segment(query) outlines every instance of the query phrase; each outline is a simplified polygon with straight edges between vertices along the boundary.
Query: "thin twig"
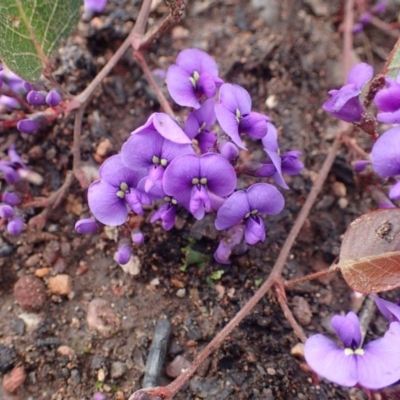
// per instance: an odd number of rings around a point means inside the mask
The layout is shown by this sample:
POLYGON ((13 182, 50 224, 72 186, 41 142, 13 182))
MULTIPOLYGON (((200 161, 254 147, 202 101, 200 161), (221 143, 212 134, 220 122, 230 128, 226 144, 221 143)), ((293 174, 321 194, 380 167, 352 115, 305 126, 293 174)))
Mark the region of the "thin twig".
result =
POLYGON ((72 146, 73 162, 73 171, 75 176, 79 182, 82 187, 88 187, 89 183, 86 177, 81 168, 81 161, 80 148, 81 134, 82 122, 84 113, 86 106, 82 105, 76 114, 74 124, 73 147, 72 146))
POLYGON ((134 57, 140 66, 155 94, 161 106, 165 112, 173 118, 175 118, 175 115, 168 101, 165 97, 155 81, 153 76, 144 57, 140 51, 134 51, 134 57))

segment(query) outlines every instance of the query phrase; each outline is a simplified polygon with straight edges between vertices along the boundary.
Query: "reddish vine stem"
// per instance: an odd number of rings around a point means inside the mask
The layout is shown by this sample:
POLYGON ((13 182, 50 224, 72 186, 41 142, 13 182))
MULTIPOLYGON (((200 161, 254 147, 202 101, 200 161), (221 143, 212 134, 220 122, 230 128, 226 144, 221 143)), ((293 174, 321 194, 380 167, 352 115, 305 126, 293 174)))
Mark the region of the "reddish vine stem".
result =
POLYGON ((306 275, 302 277, 289 280, 284 282, 284 284, 285 288, 289 288, 298 284, 304 282, 320 278, 334 272, 337 272, 339 268, 335 265, 334 265, 329 268, 324 270, 309 274, 306 275))
POLYGON ((282 292, 280 285, 278 285, 273 287, 278 301, 286 319, 289 323, 295 333, 298 337, 304 344, 308 337, 306 336, 302 327, 298 324, 291 311, 287 303, 287 299, 283 290, 282 292))

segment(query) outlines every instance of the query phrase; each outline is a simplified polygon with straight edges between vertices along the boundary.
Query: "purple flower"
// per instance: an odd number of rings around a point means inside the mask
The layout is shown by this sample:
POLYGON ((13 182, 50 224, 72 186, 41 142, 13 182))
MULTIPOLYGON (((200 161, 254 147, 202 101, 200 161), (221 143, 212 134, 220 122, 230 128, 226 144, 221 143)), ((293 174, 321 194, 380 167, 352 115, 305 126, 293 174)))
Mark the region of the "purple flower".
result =
POLYGON ((118 249, 115 255, 115 260, 118 264, 123 265, 127 264, 129 261, 131 257, 132 253, 132 249, 130 245, 128 240, 121 240, 118 246, 118 249))
POLYGON ((370 163, 370 161, 368 160, 359 160, 354 163, 353 167, 355 171, 355 172, 359 173, 363 172, 370 163))
POLYGON ((390 323, 393 322, 400 322, 400 307, 399 305, 383 299, 375 295, 372 295, 373 298, 377 307, 382 314, 390 323))
POLYGON ((45 92, 38 91, 34 90, 30 90, 32 91, 29 91, 26 97, 28 103, 34 106, 40 106, 44 104, 45 102, 46 97, 47 93, 45 92))
POLYGON ((37 122, 30 119, 21 119, 17 124, 17 129, 22 133, 26 134, 30 134, 38 130, 39 129, 39 125, 37 122))
POLYGON ((13 192, 5 191, 2 196, 2 201, 7 204, 11 206, 15 206, 21 203, 21 201, 19 197, 14 193, 13 192))
POLYGON ((101 167, 99 173, 101 179, 91 184, 88 190, 88 201, 89 207, 95 218, 103 224, 111 226, 117 226, 122 224, 127 220, 129 209, 131 209, 138 214, 143 214, 142 204, 151 204, 150 200, 146 194, 136 189, 139 180, 143 177, 143 173, 139 171, 134 171, 127 167, 123 164, 120 155, 114 155, 106 160, 101 167))
POLYGON ((379 1, 376 5, 372 7, 371 12, 375 14, 381 14, 385 12, 387 8, 387 5, 385 1, 379 1))
POLYGON ((267 134, 268 126, 267 127, 268 118, 261 114, 251 111, 251 98, 248 92, 243 88, 237 85, 227 84, 223 84, 220 89, 219 94, 219 102, 215 107, 216 117, 221 127, 237 146, 246 150, 239 135, 244 133, 254 138, 261 139, 267 134))
POLYGON ((400 73, 395 80, 391 78, 385 78, 387 86, 379 91, 375 96, 374 100, 376 105, 379 110, 384 111, 377 114, 378 121, 391 124, 394 123, 400 123, 400 73))
MULTIPOLYGON (((400 126, 395 127, 390 129, 382 134, 375 143, 371 152, 371 161, 374 171, 380 176, 384 178, 400 175, 400 126)), ((392 188, 389 193, 389 198, 394 199, 400 198, 400 181, 398 181, 392 188)))
POLYGON ((199 157, 193 154, 182 155, 174 159, 164 173, 163 187, 166 195, 174 198, 177 202, 185 207, 194 215, 196 219, 202 219, 205 213, 215 209, 215 204, 213 206, 214 196, 225 197, 231 194, 236 186, 236 174, 234 168, 225 158, 218 154, 214 153, 208 153, 199 157))
POLYGON ((7 219, 11 219, 14 215, 14 211, 12 207, 11 206, 7 204, 2 204, 4 205, 0 205, 0 217, 7 219))
POLYGON ((214 59, 202 50, 193 48, 191 49, 186 49, 180 52, 176 60, 176 64, 171 65, 168 70, 166 79, 168 90, 173 100, 178 104, 182 106, 187 106, 196 109, 200 108, 200 100, 203 98, 212 98, 216 95, 216 90, 223 82, 218 76, 218 67, 214 59))
POLYGON ((51 90, 47 95, 45 100, 48 105, 52 107, 55 107, 59 105, 62 99, 60 93, 55 90, 51 90))
POLYGON ((99 227, 95 219, 93 218, 86 218, 84 219, 78 220, 75 225, 75 230, 80 234, 89 234, 94 233, 98 231, 99 227))
POLYGON ((8 150, 9 161, 0 161, 0 170, 3 174, 4 178, 8 184, 12 185, 19 180, 23 172, 29 171, 28 168, 16 151, 14 145, 11 145, 8 150))
POLYGON ((157 131, 149 128, 146 128, 137 133, 132 135, 125 143, 122 147, 121 152, 123 164, 133 170, 143 171, 145 176, 144 189, 147 193, 154 187, 158 188, 162 194, 162 184, 164 172, 175 157, 184 154, 194 154, 191 144, 185 144, 175 143, 165 138, 157 131))
POLYGON ((280 213, 284 206, 284 199, 281 193, 272 185, 265 183, 258 183, 249 187, 246 191, 240 190, 232 194, 218 210, 215 225, 218 230, 228 229, 239 223, 243 220, 245 224, 245 239, 247 243, 253 245, 260 241, 264 241, 266 236, 264 223, 259 214, 274 215, 280 213))
POLYGON ((207 99, 202 105, 199 109, 195 110, 188 116, 184 130, 187 136, 191 139, 196 139, 202 154, 207 152, 214 147, 213 146, 216 141, 216 137, 214 133, 210 131, 211 128, 214 124, 216 119, 215 112, 214 108, 216 103, 214 99, 207 99))
MULTIPOLYGON (((214 254, 214 258, 218 263, 225 264, 230 264, 231 262, 229 259, 232 251, 240 245, 244 236, 245 228, 243 224, 238 224, 230 228, 226 233, 226 235, 220 242, 217 249, 214 254)), ((243 252, 247 250, 247 246, 241 251, 243 252)))
POLYGON ((298 151, 291 151, 280 154, 278 143, 278 134, 274 125, 268 122, 268 134, 262 139, 263 147, 270 159, 270 164, 275 168, 272 168, 266 164, 256 172, 256 176, 263 177, 272 176, 277 184, 286 189, 289 189, 283 178, 282 173, 285 173, 289 175, 297 175, 305 166, 297 159, 302 153, 298 151))
POLYGON ((163 228, 167 231, 173 228, 175 223, 176 211, 177 201, 168 197, 167 195, 164 199, 166 202, 155 212, 151 218, 150 222, 153 223, 160 219, 162 223, 163 228))
POLYGON ((20 108, 20 106, 19 102, 15 98, 8 96, 4 95, 0 95, 0 104, 8 108, 12 109, 16 109, 20 108))
POLYGON ((369 65, 365 63, 358 63, 350 71, 345 85, 338 90, 333 90, 329 91, 331 98, 324 103, 322 107, 325 111, 340 119, 351 123, 360 121, 363 113, 364 109, 359 99, 363 86, 373 77, 373 68, 369 65))
POLYGON ((86 10, 90 10, 91 12, 95 12, 99 13, 103 11, 103 10, 106 6, 107 2, 107 0, 84 0, 84 9, 86 10))
POLYGON ((156 131, 164 138, 178 144, 191 144, 191 140, 180 127, 177 122, 173 119, 166 113, 153 113, 149 118, 144 125, 138 128, 130 134, 133 135, 140 133, 145 133, 149 131, 149 130, 156 131))
POLYGON ((361 348, 362 339, 359 320, 355 313, 350 312, 345 316, 334 316, 331 320, 331 325, 341 340, 344 348, 340 348, 332 340, 321 334, 311 336, 306 342, 304 350, 305 359, 309 365, 316 373, 329 380, 343 386, 352 387, 358 384, 363 387, 370 389, 379 389, 392 384, 400 379, 400 324, 396 322, 391 324, 384 337, 370 342, 361 348))
POLYGON ((140 245, 144 243, 144 234, 138 229, 133 229, 131 233, 131 238, 134 244, 135 243, 136 245, 140 245))
POLYGON ((10 219, 7 225, 7 230, 10 235, 17 236, 22 232, 24 224, 23 219, 18 217, 17 217, 10 219))

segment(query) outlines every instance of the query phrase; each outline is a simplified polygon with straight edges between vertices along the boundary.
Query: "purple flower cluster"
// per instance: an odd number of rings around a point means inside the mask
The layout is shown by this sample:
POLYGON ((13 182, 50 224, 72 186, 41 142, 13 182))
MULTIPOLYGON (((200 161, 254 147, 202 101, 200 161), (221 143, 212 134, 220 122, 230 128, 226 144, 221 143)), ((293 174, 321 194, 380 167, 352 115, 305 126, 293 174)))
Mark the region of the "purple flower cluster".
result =
MULTIPOLYGON (((25 81, 9 70, 3 69, 0 64, 0 105, 4 106, 7 109, 19 109, 21 106, 17 98, 10 96, 12 93, 22 98, 26 98, 26 101, 31 105, 35 107, 46 105, 53 108, 58 106, 62 99, 60 93, 55 90, 46 91, 33 89, 32 84, 25 81)), ((35 113, 26 118, 20 120, 17 125, 17 129, 22 133, 27 134, 33 133, 39 129, 40 125, 39 121, 42 117, 41 113, 35 113)))
MULTIPOLYGON (((281 173, 298 174, 304 166, 298 159, 300 152, 293 151, 280 154, 277 131, 267 116, 252 110, 250 95, 244 88, 223 82, 219 77, 217 64, 209 55, 199 49, 186 49, 179 54, 175 64, 170 67, 166 76, 167 87, 171 96, 178 104, 192 109, 183 126, 165 113, 153 113, 145 124, 135 130, 123 145, 120 154, 112 156, 104 162, 99 171, 99 180, 91 184, 88 191, 88 205, 96 221, 106 225, 113 226, 129 225, 130 213, 143 215, 146 208, 155 202, 162 202, 151 218, 151 223, 160 220, 163 227, 168 230, 173 228, 179 207, 186 208, 198 221, 208 213, 216 213, 215 227, 226 232, 215 254, 215 258, 222 263, 229 263, 229 257, 236 246, 246 250, 246 244, 253 245, 266 239, 266 232, 262 215, 276 215, 284 208, 284 200, 277 188, 267 183, 257 183, 244 190, 236 190, 238 172, 242 171, 248 174, 262 178, 271 177, 283 188, 288 188, 281 173), (240 149, 246 150, 241 138, 244 134, 263 141, 266 159, 256 171, 247 166, 237 165, 240 149), (220 128, 214 127, 217 120, 220 128)), ((129 233, 124 229, 124 237, 120 240, 115 258, 119 264, 127 264, 132 254, 131 242, 138 245, 144 242, 143 234, 136 230, 129 233)), ((99 227, 93 219, 86 219, 77 222, 76 230, 81 233, 92 233, 99 227)))
POLYGON ((353 29, 353 33, 356 34, 360 33, 364 28, 367 24, 369 24, 372 18, 373 14, 379 15, 383 14, 386 10, 387 9, 387 5, 385 1, 380 1, 374 5, 370 10, 365 12, 358 17, 357 23, 354 24, 353 29))
POLYGON ((343 346, 339 346, 329 338, 321 334, 312 335, 306 342, 304 350, 305 358, 310 367, 319 375, 342 386, 351 387, 358 385, 364 388, 376 390, 393 384, 400 380, 400 306, 375 296, 376 305, 389 322, 389 328, 383 337, 362 345, 362 338, 359 319, 355 313, 350 312, 345 316, 336 315, 331 320, 332 327, 341 340, 343 346))

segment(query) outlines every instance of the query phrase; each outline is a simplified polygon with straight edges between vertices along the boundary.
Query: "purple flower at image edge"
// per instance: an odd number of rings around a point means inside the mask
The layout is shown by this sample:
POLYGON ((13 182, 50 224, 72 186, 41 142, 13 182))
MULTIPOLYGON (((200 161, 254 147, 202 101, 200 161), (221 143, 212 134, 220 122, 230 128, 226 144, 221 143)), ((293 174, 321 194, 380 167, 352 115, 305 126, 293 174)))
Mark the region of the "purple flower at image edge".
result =
POLYGON ((372 79, 373 73, 373 68, 369 65, 365 63, 358 63, 350 71, 345 85, 338 90, 330 90, 329 93, 332 97, 324 103, 322 107, 325 111, 342 120, 352 123, 358 122, 361 120, 364 108, 359 99, 362 89, 367 82, 372 79))
POLYGON ((90 11, 99 13, 103 11, 107 4, 107 1, 109 0, 84 0, 84 9, 86 10, 90 10, 90 11))
POLYGON ((242 190, 237 191, 228 198, 218 210, 215 225, 218 230, 224 230, 229 229, 238 224, 243 220, 245 225, 245 239, 247 243, 253 245, 260 241, 264 241, 266 237, 265 226, 260 214, 275 215, 281 212, 284 206, 284 199, 281 193, 272 185, 265 183, 258 183, 249 187, 246 191, 242 190))
POLYGON ((400 307, 399 305, 383 299, 375 295, 370 296, 373 298, 377 307, 382 314, 390 323, 393 322, 400 322, 400 307))
POLYGON ((267 122, 269 121, 268 117, 256 112, 251 111, 252 102, 249 93, 243 88, 237 85, 227 84, 223 84, 220 89, 219 94, 219 100, 215 108, 216 117, 221 127, 224 131, 238 147, 246 150, 239 135, 246 134, 256 139, 262 139, 267 133, 268 127, 267 122))
MULTIPOLYGON (((374 145, 371 151, 371 163, 374 170, 377 174, 383 178, 394 177, 400 174, 400 127, 396 126, 383 133, 374 144, 374 145)), ((400 199, 400 179, 391 189, 389 193, 389 199, 400 199)))
POLYGON ((344 348, 340 347, 329 338, 321 334, 314 335, 307 339, 304 350, 305 359, 310 367, 319 375, 334 383, 347 387, 361 386, 368 389, 380 389, 397 382, 400 378, 400 324, 396 322, 391 323, 389 329, 382 338, 371 341, 361 348, 362 338, 359 319, 355 313, 351 312, 344 316, 335 315, 331 320, 332 327, 341 340, 344 348))
POLYGON ((168 90, 173 100, 178 104, 196 109, 200 108, 200 100, 203 98, 214 98, 217 88, 222 85, 223 81, 218 76, 218 67, 214 59, 209 55, 203 51, 195 48, 182 50, 176 59, 176 63, 170 66, 167 72, 166 82, 168 90))
POLYGON ((388 77, 385 78, 386 84, 387 86, 378 91, 375 96, 374 99, 375 104, 380 111, 377 115, 377 120, 384 123, 391 124, 400 123, 400 72, 397 76, 396 80, 388 77))

